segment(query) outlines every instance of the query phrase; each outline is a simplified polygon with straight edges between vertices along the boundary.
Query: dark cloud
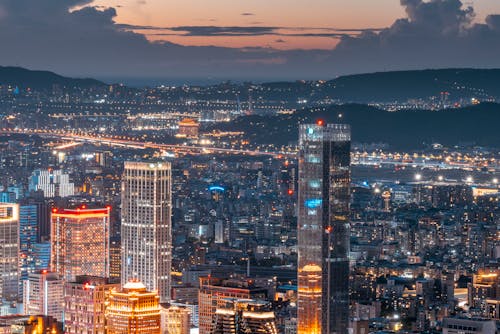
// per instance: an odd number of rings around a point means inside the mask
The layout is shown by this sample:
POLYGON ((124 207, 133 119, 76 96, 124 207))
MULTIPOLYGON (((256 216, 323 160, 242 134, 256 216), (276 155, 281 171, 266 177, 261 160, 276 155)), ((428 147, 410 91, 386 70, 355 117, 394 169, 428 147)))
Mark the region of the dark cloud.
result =
POLYGON ((255 16, 255 14, 250 12, 245 12, 240 14, 243 16, 255 16))
POLYGON ((94 76, 99 78, 114 77, 201 78, 205 77, 263 79, 331 78, 339 74, 397 69, 452 67, 500 67, 500 16, 490 15, 483 23, 474 23, 474 11, 470 8, 465 8, 459 0, 400 0, 406 11, 407 17, 395 21, 390 27, 383 29, 292 28, 268 26, 233 27, 202 26, 166 27, 118 25, 114 21, 117 12, 112 8, 92 7, 90 0, 0 0, 0 65, 19 65, 32 68, 53 70, 67 75, 94 76), (256 48, 188 47, 166 42, 149 42, 143 34, 136 33, 140 29, 147 34, 171 34, 206 37, 275 35, 278 39, 294 36, 339 38, 340 42, 334 50, 293 50, 281 51, 268 47, 256 48))

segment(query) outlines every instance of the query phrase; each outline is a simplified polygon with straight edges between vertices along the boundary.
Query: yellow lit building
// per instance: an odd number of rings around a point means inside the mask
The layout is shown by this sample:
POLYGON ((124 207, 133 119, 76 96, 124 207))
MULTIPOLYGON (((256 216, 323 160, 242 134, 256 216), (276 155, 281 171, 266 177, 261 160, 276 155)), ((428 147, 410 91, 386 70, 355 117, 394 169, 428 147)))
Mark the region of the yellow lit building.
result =
POLYGON ((178 125, 179 126, 179 130, 178 135, 184 137, 193 138, 197 138, 199 133, 199 123, 192 119, 188 118, 181 120, 178 125))
POLYGON ((176 306, 169 305, 161 308, 161 329, 162 334, 190 334, 190 309, 176 306))
POLYGON ((298 320, 298 333, 321 334, 321 316, 322 290, 321 286, 322 282, 321 277, 322 271, 321 267, 314 265, 306 265, 298 271, 298 279, 299 283, 298 294, 298 298, 303 302, 299 305, 301 317, 298 320))
POLYGON ((110 208, 89 209, 85 205, 76 209, 53 209, 51 217, 51 270, 59 274, 64 281, 74 281, 78 275, 88 275, 102 277, 109 277, 109 241, 110 219, 110 208))
POLYGON ((136 282, 129 282, 123 286, 122 292, 115 290, 111 291, 106 311, 107 329, 107 334, 124 334, 128 333, 139 334, 160 334, 161 316, 160 311, 159 296, 157 291, 149 292, 143 283, 136 282))

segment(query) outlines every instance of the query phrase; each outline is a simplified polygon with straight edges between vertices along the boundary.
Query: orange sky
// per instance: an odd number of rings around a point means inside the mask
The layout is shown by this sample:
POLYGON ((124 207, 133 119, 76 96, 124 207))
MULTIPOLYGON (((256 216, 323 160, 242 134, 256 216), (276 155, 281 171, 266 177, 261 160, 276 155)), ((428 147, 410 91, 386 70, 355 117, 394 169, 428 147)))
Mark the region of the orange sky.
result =
MULTIPOLYGON (((340 28, 376 28, 387 27, 397 18, 404 17, 405 13, 398 0, 234 0, 95 0, 94 5, 115 7, 118 12, 117 22, 138 25, 146 25, 167 27, 178 26, 250 26, 307 27, 340 28), (249 12, 253 15, 241 15, 249 12)), ((303 48, 315 48, 330 49, 336 45, 337 40, 330 37, 300 37, 264 35, 265 36, 223 37, 149 36, 150 39, 161 39, 184 45, 212 45, 236 47, 258 46, 284 49, 303 48)), ((477 13, 477 20, 482 21, 487 14, 493 13, 500 14, 500 0, 477 0, 473 3, 477 13)), ((289 33, 286 29, 282 33, 289 33)))

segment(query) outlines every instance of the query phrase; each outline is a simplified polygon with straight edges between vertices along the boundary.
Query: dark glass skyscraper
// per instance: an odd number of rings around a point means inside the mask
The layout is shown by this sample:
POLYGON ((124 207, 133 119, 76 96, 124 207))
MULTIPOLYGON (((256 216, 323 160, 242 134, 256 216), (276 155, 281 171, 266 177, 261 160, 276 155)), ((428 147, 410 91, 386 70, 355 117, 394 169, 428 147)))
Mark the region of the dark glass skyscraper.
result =
POLYGON ((348 332, 349 310, 349 224, 350 198, 350 126, 342 124, 331 124, 325 125, 320 121, 316 124, 300 124, 299 135, 299 160, 298 231, 298 334, 344 334, 348 332))

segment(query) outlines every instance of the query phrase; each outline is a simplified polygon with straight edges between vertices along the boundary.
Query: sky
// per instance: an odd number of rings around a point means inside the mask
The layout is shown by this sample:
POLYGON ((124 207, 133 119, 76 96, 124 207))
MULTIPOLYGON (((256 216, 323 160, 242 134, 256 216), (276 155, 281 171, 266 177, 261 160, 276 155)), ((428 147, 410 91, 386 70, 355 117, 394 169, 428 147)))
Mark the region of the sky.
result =
POLYGON ((0 64, 50 70, 66 75, 96 78, 109 81, 189 82, 226 79, 264 81, 273 80, 330 79, 339 75, 379 71, 433 68, 466 67, 490 68, 500 66, 500 0, 490 0, 244 0, 0 0, 0 64))

